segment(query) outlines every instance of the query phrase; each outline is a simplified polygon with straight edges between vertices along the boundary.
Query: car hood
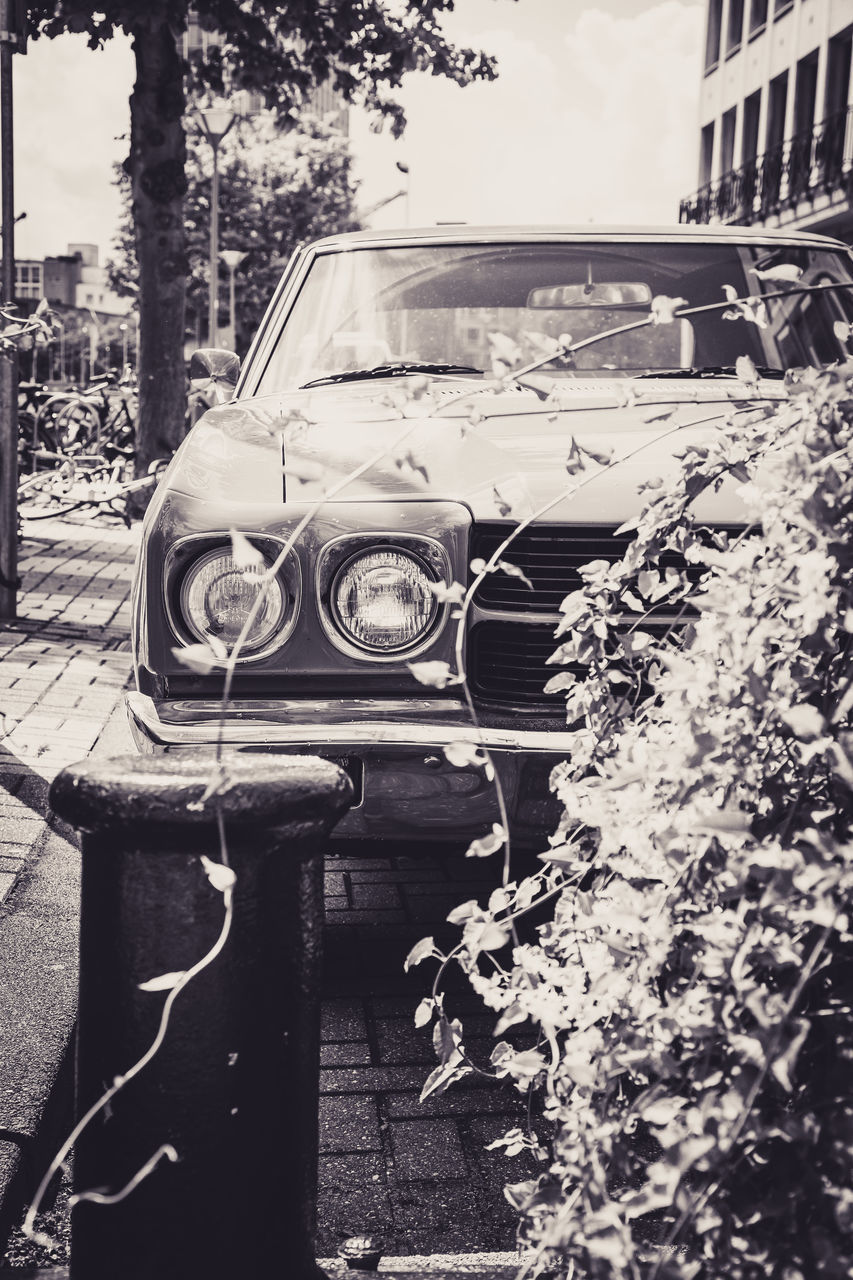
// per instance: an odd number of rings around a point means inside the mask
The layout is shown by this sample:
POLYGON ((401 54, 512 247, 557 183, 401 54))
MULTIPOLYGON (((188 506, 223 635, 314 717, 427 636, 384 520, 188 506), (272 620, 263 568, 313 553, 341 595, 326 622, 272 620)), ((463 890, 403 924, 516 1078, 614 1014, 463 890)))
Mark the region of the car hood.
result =
MULTIPOLYGON (((712 436, 715 427, 738 406, 785 399, 785 391, 779 382, 762 381, 757 387, 732 378, 708 380, 539 380, 541 392, 514 387, 504 390, 491 384, 441 380, 423 390, 423 380, 402 379, 325 386, 288 394, 241 399, 209 410, 193 428, 174 460, 161 487, 223 505, 223 519, 230 505, 313 504, 324 495, 340 502, 454 500, 467 505, 475 519, 523 519, 538 511, 549 520, 594 523, 621 522, 641 510, 639 488, 653 478, 673 473, 679 466, 673 455, 712 436), (567 466, 573 440, 598 454, 610 453, 613 460, 607 467, 588 458, 583 472, 570 476, 567 466), (559 390, 546 400, 541 397, 554 384, 559 390)), ((738 521, 744 515, 733 485, 696 503, 696 516, 718 522, 738 521)))

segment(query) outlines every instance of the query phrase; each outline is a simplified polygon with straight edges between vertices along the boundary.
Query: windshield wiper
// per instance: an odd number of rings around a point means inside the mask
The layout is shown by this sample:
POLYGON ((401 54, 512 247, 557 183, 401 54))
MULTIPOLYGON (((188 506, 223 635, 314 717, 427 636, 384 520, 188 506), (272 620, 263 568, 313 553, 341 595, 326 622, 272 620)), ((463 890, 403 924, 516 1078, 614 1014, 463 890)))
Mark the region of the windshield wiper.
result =
POLYGON ((450 363, 437 363, 406 361, 382 364, 363 369, 340 372, 315 379, 304 384, 300 389, 306 389, 322 385, 350 381, 399 376, 422 373, 439 375, 450 374, 482 374, 482 370, 469 366, 450 363))
MULTIPOLYGON (((736 366, 706 366, 683 369, 675 369, 656 371, 651 371, 641 374, 631 375, 636 379, 670 379, 681 378, 686 379, 709 378, 721 376, 730 377, 738 377, 736 366)), ((762 366, 756 366, 756 373, 761 377, 776 379, 784 379, 785 372, 779 369, 762 366)))

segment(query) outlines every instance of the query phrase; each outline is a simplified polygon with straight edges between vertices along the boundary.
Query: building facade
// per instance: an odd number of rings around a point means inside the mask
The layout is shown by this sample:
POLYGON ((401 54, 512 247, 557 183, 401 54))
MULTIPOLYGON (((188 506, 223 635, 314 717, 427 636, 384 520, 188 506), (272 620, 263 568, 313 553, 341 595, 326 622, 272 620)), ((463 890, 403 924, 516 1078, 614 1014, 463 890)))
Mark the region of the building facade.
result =
POLYGON ((853 243, 853 0, 707 0, 704 70, 700 99, 698 190, 681 201, 678 220, 687 224, 716 222, 818 231, 853 243))
POLYGON ((133 309, 133 300, 118 295, 110 288, 106 269, 100 266, 98 246, 90 244, 70 244, 66 254, 42 259, 17 259, 15 265, 16 276, 15 297, 22 302, 36 302, 43 298, 53 306, 72 307, 109 316, 125 316, 133 309))

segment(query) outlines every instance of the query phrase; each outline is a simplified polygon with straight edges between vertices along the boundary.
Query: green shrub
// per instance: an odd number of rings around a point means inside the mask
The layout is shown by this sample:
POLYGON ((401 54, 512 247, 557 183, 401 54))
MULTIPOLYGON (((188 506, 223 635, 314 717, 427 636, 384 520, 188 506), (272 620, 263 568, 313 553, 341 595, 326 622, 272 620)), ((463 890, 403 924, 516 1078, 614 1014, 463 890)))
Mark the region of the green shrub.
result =
MULTIPOLYGON (((734 404, 727 422, 707 445, 686 448, 677 480, 653 487, 623 562, 587 565, 582 589, 564 600, 557 661, 588 664, 588 680, 559 671, 554 684, 564 688, 575 750, 553 779, 565 810, 540 874, 497 891, 486 909, 469 902, 451 916, 464 930, 454 955, 487 1005, 499 1015, 496 1031, 535 1029, 538 1047, 521 1049, 501 1040, 491 1057, 497 1073, 542 1097, 536 1135, 507 1134, 507 1151, 530 1145, 542 1156, 542 1175, 506 1189, 519 1214, 527 1273, 646 1280, 806 1280, 853 1275, 853 1025, 850 1006, 853 773, 853 536, 853 364, 788 376, 790 398, 779 407, 734 404), (702 531, 691 513, 698 494, 724 483, 737 485, 754 521, 740 535, 702 531), (525 941, 509 937, 516 917, 550 898, 549 918, 525 941), (678 600, 680 621, 665 628, 654 618, 653 605, 678 600), (688 562, 687 572, 661 567, 662 555, 675 550, 688 562)), ((421 1023, 438 1007, 440 1063, 424 1090, 428 1094, 469 1070, 459 1023, 447 1021, 440 998, 422 1004, 421 1023)), ((412 964, 435 952, 425 944, 410 957, 412 964)))

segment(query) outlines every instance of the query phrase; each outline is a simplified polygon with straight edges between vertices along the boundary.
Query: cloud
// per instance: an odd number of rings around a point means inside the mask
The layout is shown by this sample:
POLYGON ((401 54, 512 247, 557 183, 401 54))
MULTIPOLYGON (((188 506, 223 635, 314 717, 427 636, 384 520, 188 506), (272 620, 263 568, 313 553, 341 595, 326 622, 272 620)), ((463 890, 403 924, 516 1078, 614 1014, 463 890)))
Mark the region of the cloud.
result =
MULTIPOLYGON (((664 0, 629 17, 600 8, 585 9, 561 35, 551 23, 551 41, 524 37, 523 2, 518 9, 518 31, 507 27, 474 33, 454 28, 453 37, 496 53, 500 68, 498 81, 460 88, 436 79, 410 77, 404 89, 410 128, 394 153, 410 164, 412 222, 458 219, 485 223, 676 222, 679 199, 695 187, 702 8, 679 0, 664 0)), ((403 220, 400 203, 388 209, 383 225, 403 220)), ((363 148, 365 177, 374 181, 368 147, 363 148)))

